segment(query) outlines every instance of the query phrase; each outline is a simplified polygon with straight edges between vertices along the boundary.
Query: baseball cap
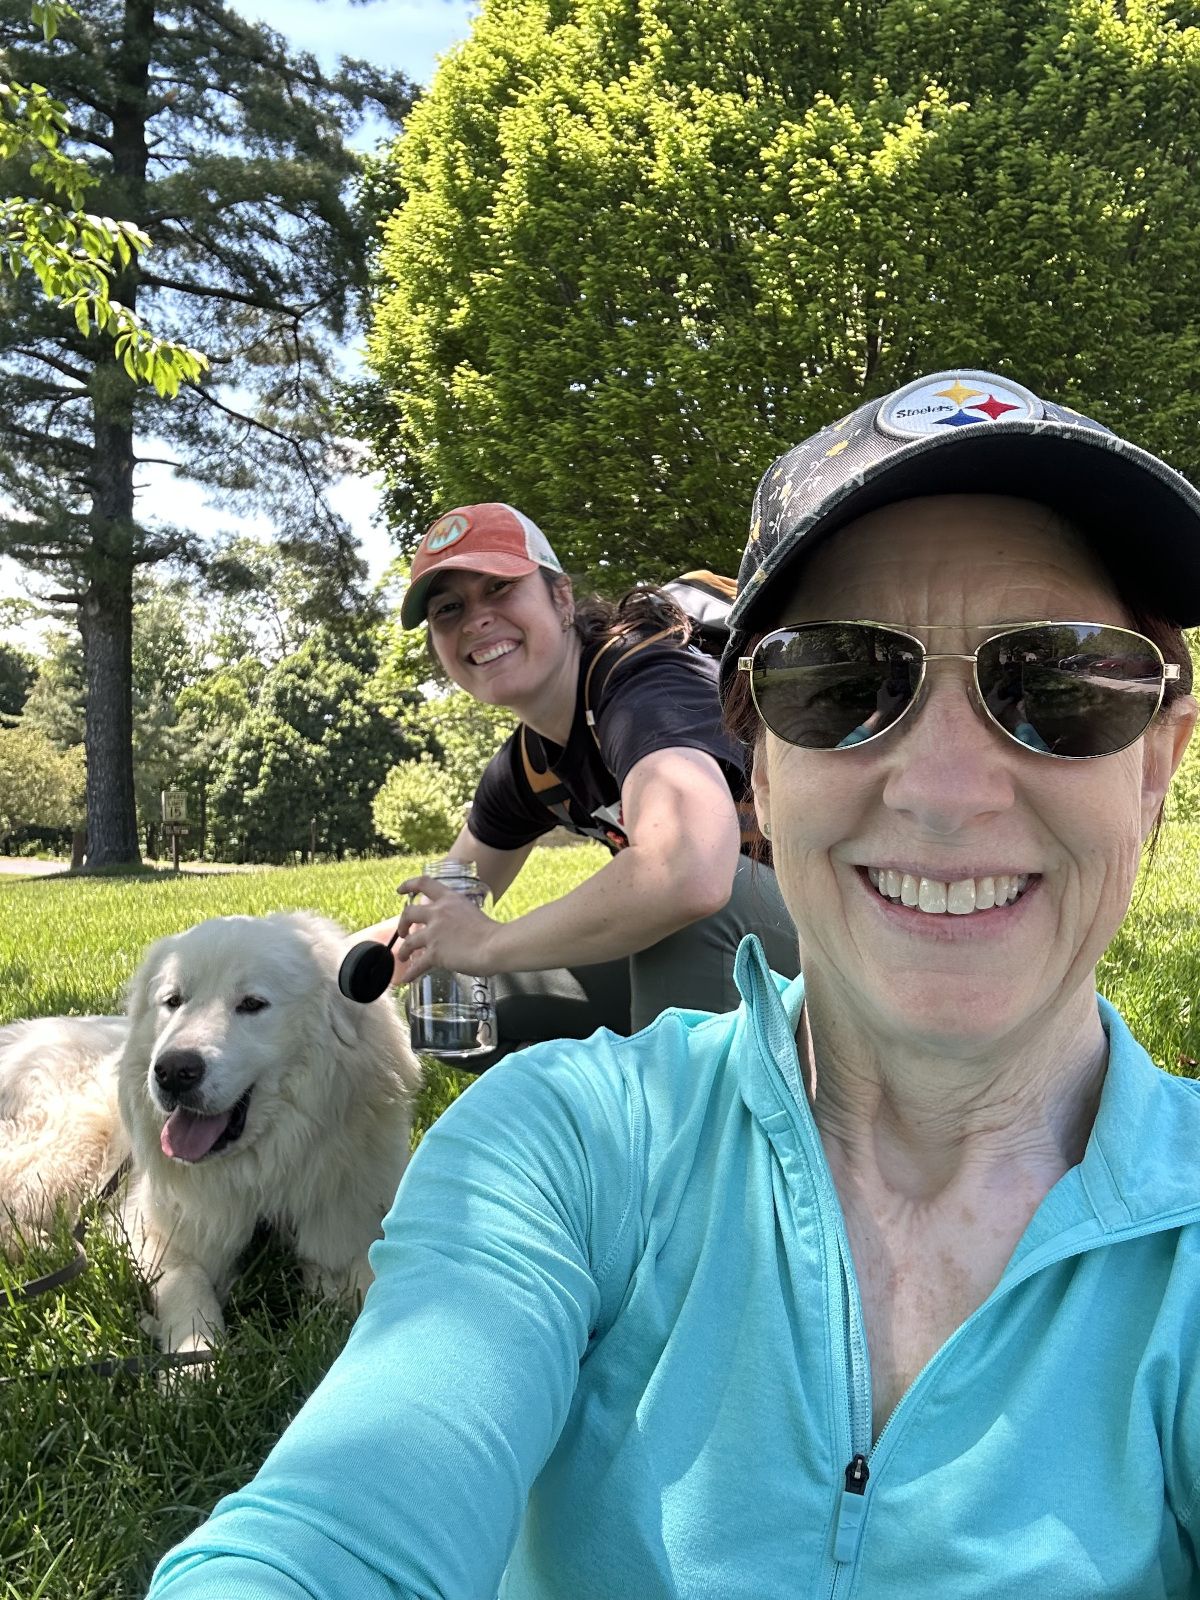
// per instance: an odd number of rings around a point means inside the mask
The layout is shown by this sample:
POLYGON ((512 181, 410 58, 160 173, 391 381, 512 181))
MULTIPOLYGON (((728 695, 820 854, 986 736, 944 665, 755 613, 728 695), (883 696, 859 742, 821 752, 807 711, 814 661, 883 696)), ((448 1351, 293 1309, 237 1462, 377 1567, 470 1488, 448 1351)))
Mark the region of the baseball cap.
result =
POLYGON ((867 403, 779 456, 758 482, 720 676, 725 688, 750 633, 774 618, 784 577, 821 539, 870 511, 899 500, 935 494, 992 493, 1025 498, 1047 505, 1078 527, 1120 584, 1127 583, 1141 603, 1181 627, 1200 624, 1200 492, 1164 462, 1085 415, 1037 396, 1013 380, 980 370, 954 369, 919 378, 867 403))
POLYGON ((403 596, 400 612, 402 626, 410 630, 425 620, 429 588, 438 573, 452 568, 515 578, 526 576, 540 566, 557 573, 564 571, 544 534, 528 517, 507 503, 485 502, 458 507, 439 516, 426 531, 412 562, 411 581, 403 596))

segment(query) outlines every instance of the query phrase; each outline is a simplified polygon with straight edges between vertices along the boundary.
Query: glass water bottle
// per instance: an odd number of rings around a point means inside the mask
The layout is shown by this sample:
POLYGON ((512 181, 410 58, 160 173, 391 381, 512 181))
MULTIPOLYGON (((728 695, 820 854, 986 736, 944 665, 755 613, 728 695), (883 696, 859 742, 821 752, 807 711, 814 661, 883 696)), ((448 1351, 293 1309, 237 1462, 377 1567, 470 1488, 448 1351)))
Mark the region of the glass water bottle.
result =
MULTIPOLYGON (((413 1050, 453 1061, 493 1051, 497 1041, 494 993, 489 978, 437 968, 411 981, 408 987, 407 1012, 413 1050)), ((426 863, 423 875, 435 879, 468 898, 482 911, 489 888, 477 877, 474 863, 444 859, 426 863)))

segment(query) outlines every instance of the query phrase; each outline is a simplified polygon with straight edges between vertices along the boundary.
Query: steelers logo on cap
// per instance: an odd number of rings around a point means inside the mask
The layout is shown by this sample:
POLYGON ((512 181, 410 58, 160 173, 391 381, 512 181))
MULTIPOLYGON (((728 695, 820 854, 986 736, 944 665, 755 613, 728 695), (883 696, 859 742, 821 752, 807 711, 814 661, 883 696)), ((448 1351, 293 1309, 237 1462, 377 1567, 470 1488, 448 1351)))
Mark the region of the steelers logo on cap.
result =
POLYGON ((459 541, 467 532, 470 526, 469 518, 464 514, 455 512, 447 514, 436 520, 428 530, 424 543, 426 551, 436 553, 459 541))
POLYGON ((928 436, 972 425, 995 425, 1018 421, 1040 420, 1045 414, 1043 405, 1030 391, 1011 381, 982 371, 953 371, 919 379, 888 397, 876 417, 876 427, 882 432, 897 438, 928 436))

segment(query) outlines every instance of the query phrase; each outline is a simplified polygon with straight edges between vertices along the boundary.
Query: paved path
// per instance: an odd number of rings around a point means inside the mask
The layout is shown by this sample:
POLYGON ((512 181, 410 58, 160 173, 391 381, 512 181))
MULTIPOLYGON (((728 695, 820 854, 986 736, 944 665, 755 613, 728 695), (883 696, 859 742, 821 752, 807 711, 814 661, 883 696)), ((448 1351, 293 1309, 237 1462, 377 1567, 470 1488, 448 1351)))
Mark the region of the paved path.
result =
POLYGON ((16 858, 0 856, 0 875, 43 876, 53 874, 65 873, 68 869, 69 864, 67 860, 51 861, 32 858, 16 858))
MULTIPOLYGON (((10 875, 14 876, 35 877, 68 873, 69 864, 66 859, 50 861, 33 858, 17 858, 0 856, 0 878, 10 875)), ((266 866, 253 864, 245 865, 198 862, 181 862, 180 873, 198 875, 244 873, 275 870, 266 866)), ((169 862, 162 861, 148 864, 165 873, 170 871, 169 862)))

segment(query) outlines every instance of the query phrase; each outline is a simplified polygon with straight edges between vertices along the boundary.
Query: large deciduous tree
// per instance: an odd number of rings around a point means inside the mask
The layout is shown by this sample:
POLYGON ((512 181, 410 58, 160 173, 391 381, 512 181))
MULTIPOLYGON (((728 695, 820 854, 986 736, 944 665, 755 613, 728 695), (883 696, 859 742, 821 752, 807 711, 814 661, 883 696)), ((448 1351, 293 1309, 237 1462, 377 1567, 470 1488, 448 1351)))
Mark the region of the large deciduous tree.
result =
POLYGON ((820 0, 798 7, 767 0, 486 0, 470 39, 444 63, 373 191, 403 196, 385 230, 370 351, 376 381, 361 403, 364 426, 388 475, 392 524, 408 542, 439 507, 490 497, 514 501, 546 527, 569 563, 619 581, 735 562, 755 478, 776 452, 863 399, 920 372, 956 364, 997 369, 1122 426, 1187 472, 1200 468, 1200 182, 1200 37, 1193 6, 1161 0, 820 0))
POLYGON ((69 325, 23 275, 0 290, 0 488, 11 513, 0 518, 0 549, 43 575, 78 621, 86 663, 89 863, 96 866, 138 859, 131 752, 131 621, 134 575, 142 565, 203 561, 206 541, 191 530, 200 496, 181 487, 181 525, 147 525, 137 517, 138 466, 157 459, 231 506, 252 504, 272 517, 286 542, 349 583, 362 572, 348 530, 329 507, 325 490, 347 461, 336 442, 331 408, 339 345, 361 289, 366 240, 348 200, 359 162, 345 142, 365 109, 381 109, 398 123, 411 95, 406 80, 349 60, 331 77, 268 28, 247 22, 219 0, 81 0, 52 43, 29 38, 28 0, 0 0, 0 43, 16 80, 45 84, 69 110, 72 148, 97 172, 96 209, 132 221, 155 241, 152 256, 132 258, 113 283, 114 297, 136 312, 150 307, 156 331, 178 334, 211 358, 209 380, 187 385, 170 405, 137 385, 107 337, 69 325))

